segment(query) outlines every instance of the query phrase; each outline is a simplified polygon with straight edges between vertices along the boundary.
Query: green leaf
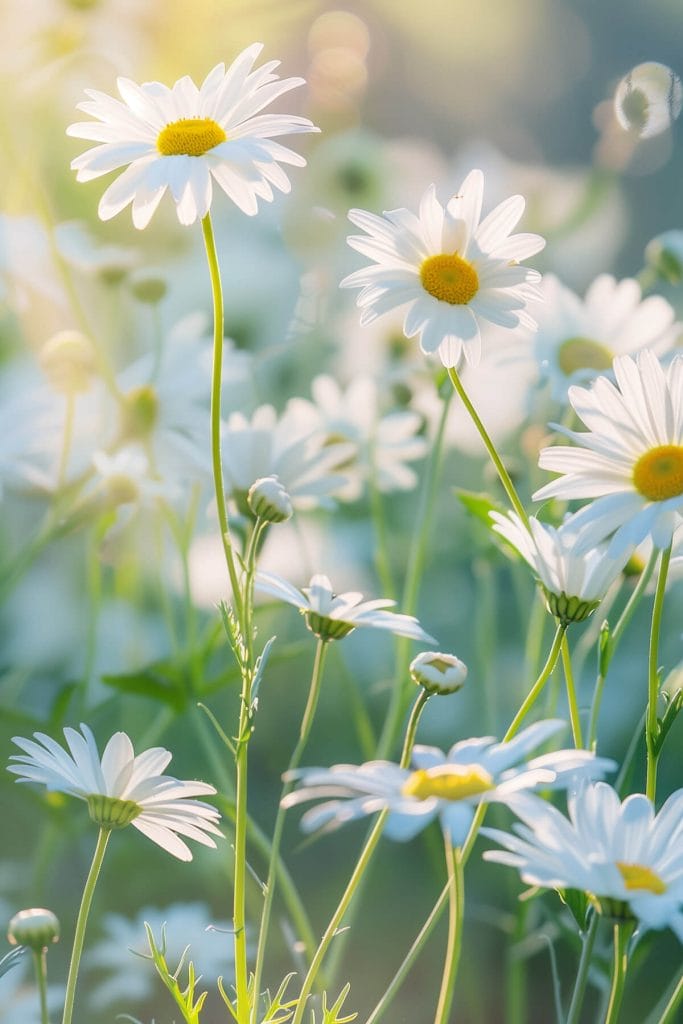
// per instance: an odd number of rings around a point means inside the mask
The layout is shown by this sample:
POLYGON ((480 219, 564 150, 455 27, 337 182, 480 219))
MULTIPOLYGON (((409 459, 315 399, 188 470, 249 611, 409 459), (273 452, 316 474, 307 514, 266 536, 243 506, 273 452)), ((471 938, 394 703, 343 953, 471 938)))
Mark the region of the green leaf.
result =
POLYGON ((588 912, 590 908, 590 903, 584 891, 580 890, 567 888, 557 890, 559 896, 562 901, 567 907, 582 933, 585 932, 588 912))
POLYGON ((466 511, 476 519, 484 524, 490 531, 492 527, 492 522, 489 516, 490 511, 495 511, 505 515, 507 510, 503 505, 491 499, 490 495, 483 493, 479 493, 455 488, 454 492, 466 511))
POLYGON ((132 672, 119 674, 109 674, 102 676, 102 681, 108 686, 120 692, 138 695, 172 707, 177 713, 183 711, 187 704, 187 695, 182 672, 171 662, 159 661, 132 672))

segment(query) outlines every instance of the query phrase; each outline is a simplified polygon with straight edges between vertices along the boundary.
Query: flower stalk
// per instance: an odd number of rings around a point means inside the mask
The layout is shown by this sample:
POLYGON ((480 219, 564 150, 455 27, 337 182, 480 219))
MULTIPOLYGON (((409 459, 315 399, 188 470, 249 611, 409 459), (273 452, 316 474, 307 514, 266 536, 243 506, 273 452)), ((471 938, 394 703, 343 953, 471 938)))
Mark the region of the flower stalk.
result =
POLYGON ((84 888, 76 924, 72 953, 68 973, 62 1024, 71 1024, 72 1020, 76 986, 88 918, 95 888, 101 869, 108 842, 112 831, 101 827, 98 834, 98 838, 91 865, 84 888))

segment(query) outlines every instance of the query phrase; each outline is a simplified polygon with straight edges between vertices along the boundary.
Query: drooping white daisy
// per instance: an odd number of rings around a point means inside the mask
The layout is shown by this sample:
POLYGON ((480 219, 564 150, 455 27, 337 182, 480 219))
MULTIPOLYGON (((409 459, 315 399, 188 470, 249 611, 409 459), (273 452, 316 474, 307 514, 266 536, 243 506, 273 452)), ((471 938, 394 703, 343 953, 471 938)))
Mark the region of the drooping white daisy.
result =
POLYGON ((327 576, 319 574, 313 576, 308 587, 304 587, 301 591, 285 580, 272 573, 261 571, 256 573, 255 590, 293 605, 304 615, 308 628, 316 635, 327 640, 343 638, 356 628, 364 626, 386 630, 398 635, 425 642, 433 642, 434 638, 424 631, 415 617, 389 611, 395 604, 394 600, 384 599, 364 601, 360 592, 335 593, 327 576))
POLYGON ((149 906, 142 908, 132 920, 117 913, 109 913, 102 919, 103 937, 93 943, 86 956, 87 968, 98 968, 107 973, 99 983, 92 983, 91 1005, 97 1009, 115 1004, 136 1004, 152 996, 159 978, 149 958, 145 924, 149 924, 157 941, 163 933, 166 943, 166 956, 169 966, 174 970, 189 945, 188 957, 199 966, 205 983, 215 983, 218 977, 229 975, 230 943, 226 947, 225 934, 231 930, 230 922, 213 920, 208 907, 199 902, 173 904, 163 909, 149 906))
POLYGON ((274 188, 288 193, 291 183, 279 163, 304 166, 305 159, 273 139, 279 135, 319 130, 306 118, 292 115, 259 113, 273 100, 304 82, 301 78, 280 79, 273 72, 280 62, 272 60, 256 70, 251 69, 263 46, 257 42, 244 50, 227 70, 222 62, 212 69, 199 89, 188 75, 178 80, 171 89, 156 81, 139 85, 124 77, 117 80, 121 101, 96 90, 85 90, 90 99, 78 107, 97 120, 70 125, 68 135, 99 143, 71 162, 79 181, 88 181, 122 167, 127 167, 106 190, 99 203, 99 216, 107 221, 132 202, 133 224, 139 229, 146 227, 167 189, 171 190, 180 223, 187 226, 206 216, 212 202, 212 178, 246 214, 256 214, 259 200, 272 201, 274 188))
POLYGON ((384 492, 412 489, 417 484, 417 477, 414 471, 405 464, 425 456, 428 446, 426 439, 417 435, 423 421, 419 413, 409 409, 397 410, 382 416, 379 407, 379 396, 376 381, 365 375, 355 377, 345 390, 329 375, 318 375, 311 384, 313 403, 303 399, 292 399, 290 405, 315 431, 325 434, 328 442, 347 442, 355 446, 355 457, 344 468, 349 480, 339 496, 352 501, 361 494, 364 482, 374 475, 378 489, 384 492))
POLYGON ((571 518, 580 547, 585 550, 614 534, 608 551, 615 559, 650 535, 656 547, 666 548, 683 514, 683 357, 677 356, 665 371, 652 353, 645 349, 635 360, 627 356, 617 357, 613 364, 617 387, 605 377, 598 377, 590 389, 570 387, 569 398, 576 413, 588 428, 588 432, 575 432, 562 427, 556 427, 581 447, 554 446, 542 449, 539 460, 541 468, 565 474, 541 488, 533 496, 536 501, 551 498, 597 498, 571 518))
POLYGON ((652 802, 643 794, 632 794, 623 801, 611 786, 600 782, 585 785, 568 797, 569 819, 558 810, 540 799, 528 797, 518 800, 513 809, 525 824, 513 826, 515 835, 492 829, 482 830, 506 849, 485 852, 483 858, 517 868, 525 883, 552 888, 571 888, 586 891, 602 913, 619 915, 619 904, 626 904, 645 929, 672 928, 683 943, 683 790, 675 791, 656 815, 652 802))
POLYGON ((646 347, 659 356, 673 349, 682 326, 675 323, 674 309, 663 297, 654 295, 643 299, 640 286, 635 279, 618 280, 607 274, 600 275, 589 288, 583 300, 551 274, 544 276, 541 288, 544 301, 532 307, 539 328, 529 340, 542 377, 550 382, 553 397, 559 401, 566 401, 568 387, 573 384, 585 384, 602 372, 611 371, 614 356, 626 354, 633 355, 646 347))
POLYGON ((216 848, 216 843, 207 833, 222 835, 216 824, 220 813, 208 804, 189 798, 216 793, 215 787, 200 781, 183 781, 161 774, 171 760, 172 754, 163 748, 151 748, 136 756, 130 738, 123 732, 116 732, 108 742, 100 759, 95 738, 87 725, 81 723, 81 733, 69 727, 64 729, 68 752, 49 736, 39 732, 34 733, 34 740, 14 736, 13 741, 24 753, 10 757, 9 771, 19 776, 18 782, 35 782, 45 785, 47 789, 72 795, 87 802, 91 818, 103 828, 114 829, 130 824, 171 854, 184 861, 192 860, 192 853, 180 836, 188 837, 206 846, 216 848))
POLYGON ((346 484, 346 474, 336 471, 354 454, 354 446, 349 443, 326 444, 323 433, 312 431, 290 405, 280 418, 271 405, 258 407, 250 419, 238 412, 231 414, 222 431, 222 449, 225 492, 245 510, 247 493, 255 480, 276 475, 290 497, 294 508, 309 508, 330 503, 332 495, 346 484))
POLYGON ((480 357, 479 318, 509 328, 535 324, 525 308, 529 299, 538 295, 535 285, 541 278, 537 272, 520 265, 520 261, 539 252, 546 243, 536 234, 509 234, 522 216, 525 204, 522 196, 513 196, 500 204, 480 222, 484 180, 481 171, 473 170, 444 209, 437 198, 433 185, 424 194, 417 217, 405 208, 387 212, 381 217, 356 208, 348 213, 351 221, 367 234, 348 237, 349 244, 373 261, 373 265, 352 273, 341 282, 341 287, 361 287, 357 301, 363 325, 389 311, 406 305, 404 331, 409 338, 419 334, 422 352, 439 354, 444 366, 456 366, 463 351, 468 362, 475 365, 480 357))
POLYGON ((438 817, 454 846, 462 846, 479 803, 511 803, 522 792, 538 787, 563 788, 576 782, 577 778, 599 776, 615 767, 613 762, 582 750, 562 750, 525 761, 528 754, 566 725, 561 720, 548 720, 530 725, 508 743, 497 743, 493 737, 474 738, 456 743, 446 755, 438 748, 418 745, 413 750, 414 771, 386 761, 373 761, 360 765, 336 765, 329 769, 311 768, 296 770, 290 777, 302 783, 302 787, 285 797, 282 805, 287 807, 312 799, 331 798, 304 814, 300 825, 308 833, 323 827, 330 830, 361 817, 386 809, 390 810, 384 831, 390 838, 407 841, 438 817))
POLYGON ((593 548, 583 553, 576 551, 576 533, 570 518, 558 529, 531 516, 528 530, 514 512, 503 515, 494 511, 489 514, 494 523, 493 530, 507 540, 522 556, 535 572, 543 589, 551 613, 565 623, 582 621, 589 616, 601 602, 610 586, 619 575, 627 560, 628 552, 624 551, 620 559, 607 558, 604 547, 593 548))

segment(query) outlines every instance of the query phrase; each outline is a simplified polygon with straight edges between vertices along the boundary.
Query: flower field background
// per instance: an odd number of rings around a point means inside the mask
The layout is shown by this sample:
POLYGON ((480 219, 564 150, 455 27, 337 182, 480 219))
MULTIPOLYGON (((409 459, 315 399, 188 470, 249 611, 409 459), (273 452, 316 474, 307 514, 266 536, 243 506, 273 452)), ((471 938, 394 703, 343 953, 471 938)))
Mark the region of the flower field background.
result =
MULTIPOLYGON (((76 919, 98 832, 110 837, 88 921, 73 1022, 231 1021, 215 980, 231 995, 243 956, 272 996, 292 971, 285 998, 294 1000, 378 812, 388 812, 386 829, 325 958, 308 1007, 247 1011, 246 974, 237 983, 237 1024, 340 1024, 345 1020, 423 1024, 549 1023, 663 1024, 680 975, 683 928, 681 773, 683 510, 683 220, 679 4, 534 0, 468 5, 457 0, 367 0, 346 6, 228 0, 10 0, 0 12, 0 748, 3 752, 0 917, 43 906, 59 917, 62 938, 48 949, 47 1020, 61 1021, 76 919), (582 894, 615 899, 611 874, 570 875, 560 900, 557 864, 542 863, 543 829, 571 849, 564 822, 541 814, 541 790, 586 835, 606 835, 638 928, 619 1009, 606 900, 594 928, 582 1010, 571 997, 590 924, 582 894), (382 997, 445 886, 474 821, 453 1009, 443 978, 448 936, 447 908, 387 1008, 382 997), (619 853, 618 800, 584 780, 604 777, 621 795, 643 794, 668 809, 649 860, 619 853), (187 945, 208 997, 194 1017, 172 1000, 149 958, 145 921, 174 971, 187 945), (272 834, 282 830, 267 947, 259 940, 272 834), (223 286, 223 367, 215 374, 216 275, 223 286), (514 847, 512 811, 529 827, 534 852, 514 847), (173 752, 174 789, 164 789, 167 756, 133 757, 158 746, 173 752), (215 493, 218 435, 229 544, 215 493), (247 925, 234 942, 235 889, 243 894, 247 925), (481 419, 496 457, 489 457, 468 402, 481 419)), ((41 1015, 29 953, 0 976, 0 1022, 38 1024, 41 1015)), ((645 832, 649 803, 631 804, 645 832)))

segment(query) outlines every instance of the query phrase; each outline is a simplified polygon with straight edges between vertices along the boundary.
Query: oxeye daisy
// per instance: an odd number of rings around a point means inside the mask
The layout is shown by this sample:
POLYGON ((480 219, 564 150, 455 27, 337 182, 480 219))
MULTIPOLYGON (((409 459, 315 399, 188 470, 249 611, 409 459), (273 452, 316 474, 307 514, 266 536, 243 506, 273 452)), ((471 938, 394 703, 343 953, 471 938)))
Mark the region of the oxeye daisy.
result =
POLYGON ((323 827, 328 830, 378 811, 389 809, 385 832, 390 838, 407 841, 438 817, 455 847, 464 842, 479 802, 512 803, 521 792, 540 787, 560 788, 576 783, 577 777, 600 775, 614 767, 613 762, 582 750, 561 750, 526 761, 526 756, 565 726, 559 719, 534 723, 507 743, 499 743, 492 737, 472 738, 455 744, 446 755, 438 748, 418 745, 413 750, 413 770, 385 761, 374 761, 359 765, 334 765, 330 769, 312 768, 302 769, 290 774, 303 786, 283 799, 285 807, 313 799, 330 798, 304 814, 300 825, 308 833, 323 827))
POLYGON ((581 447, 554 446, 542 449, 539 461, 540 467, 565 474, 534 493, 535 501, 550 498, 597 498, 572 517, 578 548, 585 550, 614 534, 607 553, 615 559, 650 535, 657 548, 666 548, 683 515, 683 357, 677 356, 665 371, 652 353, 645 349, 635 360, 627 356, 617 357, 613 364, 616 386, 605 377, 598 377, 590 389, 573 386, 569 391, 569 399, 577 415, 589 428, 588 432, 575 432, 562 427, 555 427, 581 447))
POLYGON ((406 306, 404 330, 407 337, 419 336, 421 350, 427 354, 438 352, 444 366, 456 367, 463 351, 468 362, 475 365, 480 359, 480 319, 511 329, 521 324, 534 328, 535 322, 525 308, 529 299, 538 296, 539 273, 520 265, 520 261, 539 252, 546 242, 537 234, 510 234, 523 213, 525 202, 521 196, 514 196, 501 203, 481 221, 484 179, 481 171, 473 170, 444 208, 432 186, 424 193, 417 216, 405 209, 390 211, 380 217, 359 209, 350 210, 349 219, 367 234, 348 237, 352 247, 373 261, 373 265, 352 273, 341 282, 341 287, 362 288, 356 304, 362 309, 361 324, 371 323, 378 315, 406 306))
POLYGON ((175 857, 185 861, 192 860, 191 851, 180 836, 188 837, 206 846, 215 847, 215 842, 207 833, 221 835, 216 823, 220 814, 213 806, 190 798, 216 793, 214 786, 198 781, 183 781, 161 774, 171 760, 171 753, 163 748, 151 748, 136 756, 130 738, 123 732, 116 732, 108 742, 100 759, 95 738, 87 725, 81 723, 81 733, 69 727, 64 729, 68 752, 48 735, 36 732, 33 740, 15 736, 14 742, 24 753, 10 757, 9 771, 19 776, 18 782, 35 782, 45 785, 47 789, 72 795, 86 802, 91 817, 102 829, 110 831, 130 824, 175 857))
POLYGON ((96 90, 85 90, 90 99, 78 107, 97 120, 70 125, 66 134, 99 143, 71 162, 79 181, 88 181, 125 166, 123 173, 109 186, 99 202, 99 217, 108 221, 132 202, 133 224, 139 229, 146 227, 167 189, 171 190, 180 223, 187 226, 206 216, 212 202, 212 178, 247 215, 256 214, 259 199, 272 201, 274 188, 288 193, 291 183, 279 163, 304 166, 304 158, 274 140, 276 136, 318 130, 308 119, 294 115, 261 113, 262 109, 284 93, 304 83, 302 78, 279 79, 273 72, 280 62, 272 61, 253 71, 253 64, 263 48, 258 42, 244 50, 227 70, 222 63, 213 68, 199 88, 187 75, 170 87, 154 81, 139 85, 124 77, 117 80, 121 101, 96 90))
POLYGON ((568 798, 569 818, 543 800, 528 796, 518 799, 513 809, 523 823, 514 826, 515 835, 492 829, 482 830, 506 849, 485 852, 483 858, 516 867, 525 883, 552 888, 585 890, 601 913, 617 917, 635 915, 644 929, 672 928, 683 943, 683 789, 674 792, 656 815, 652 802, 643 794, 633 794, 623 801, 611 786, 599 782, 584 785, 568 798))

